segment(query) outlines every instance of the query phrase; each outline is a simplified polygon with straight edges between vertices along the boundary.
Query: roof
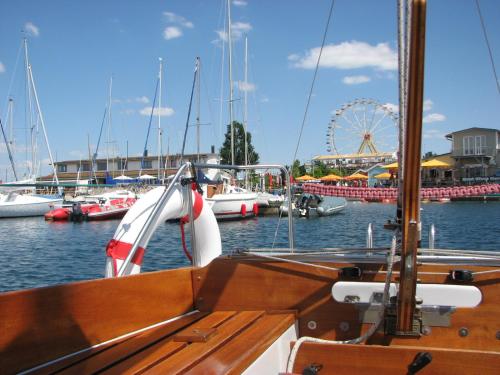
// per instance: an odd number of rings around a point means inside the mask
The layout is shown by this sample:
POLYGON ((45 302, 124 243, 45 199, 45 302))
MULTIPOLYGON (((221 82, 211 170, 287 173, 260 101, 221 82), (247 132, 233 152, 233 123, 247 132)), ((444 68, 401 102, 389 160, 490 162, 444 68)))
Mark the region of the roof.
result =
POLYGON ((453 135, 454 134, 471 131, 475 130, 486 131, 496 132, 500 132, 500 129, 488 128, 476 127, 472 127, 470 128, 464 129, 450 133, 445 135, 445 138, 450 139, 453 135))
MULTIPOLYGON (((124 156, 117 156, 115 157, 109 158, 110 162, 121 159, 122 160, 128 159, 128 162, 135 161, 141 161, 143 156, 128 156, 128 158, 124 156)), ((76 160, 63 160, 54 162, 54 164, 71 164, 88 163, 91 161, 88 159, 80 159, 76 160)), ((153 161, 158 159, 158 155, 149 155, 143 159, 149 162, 149 160, 153 161)), ((180 158, 180 154, 169 154, 168 157, 169 160, 175 160, 180 158)), ((197 154, 185 154, 183 159, 188 160, 197 157, 197 154)), ((210 157, 219 154, 213 153, 200 153, 200 157, 210 157)), ((95 162, 106 162, 106 158, 97 158, 95 162)), ((167 155, 163 155, 162 158, 164 159, 167 155)))

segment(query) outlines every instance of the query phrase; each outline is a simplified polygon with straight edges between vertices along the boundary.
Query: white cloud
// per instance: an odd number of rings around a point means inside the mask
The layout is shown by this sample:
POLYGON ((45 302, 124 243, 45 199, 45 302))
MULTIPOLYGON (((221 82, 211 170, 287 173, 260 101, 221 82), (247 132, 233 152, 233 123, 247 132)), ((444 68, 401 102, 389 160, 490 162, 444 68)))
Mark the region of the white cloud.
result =
POLYGON ((397 114, 399 113, 399 106, 398 104, 390 103, 386 103, 382 105, 394 113, 397 114))
POLYGON ((163 15, 167 18, 167 22, 179 25, 186 28, 193 28, 194 24, 190 21, 189 21, 185 18, 172 12, 163 12, 163 15))
POLYGON ((286 58, 290 61, 298 61, 300 58, 301 57, 297 54, 291 54, 286 58))
MULTIPOLYGON (((253 29, 252 25, 250 23, 240 22, 234 22, 236 23, 232 23, 231 32, 233 41, 241 39, 243 35, 247 33, 253 29)), ((217 33, 218 39, 213 41, 213 43, 216 43, 221 41, 226 42, 228 41, 228 34, 229 33, 224 30, 215 30, 216 35, 217 33)))
POLYGON ((39 28, 31 22, 27 22, 26 24, 25 22, 24 28, 28 35, 36 37, 40 36, 39 35, 39 28))
POLYGON ((166 27, 163 33, 163 35, 164 39, 169 40, 182 36, 183 34, 180 28, 172 26, 168 26, 170 27, 166 27))
POLYGON ((366 83, 371 81, 371 78, 367 76, 361 75, 357 76, 348 76, 344 77, 342 81, 344 84, 351 85, 366 83))
POLYGON ((238 87, 240 91, 252 92, 256 90, 256 88, 255 84, 249 82, 239 81, 238 82, 238 87))
POLYGON ((432 100, 428 99, 426 99, 425 101, 424 99, 423 107, 423 111, 428 111, 432 109, 433 105, 434 104, 432 100))
POLYGON ((260 103, 267 103, 271 100, 267 97, 265 96, 263 96, 260 101, 262 102, 260 103))
POLYGON ((233 2, 232 2, 234 6, 243 7, 247 5, 248 4, 247 1, 243 0, 233 0, 233 2))
POLYGON ((149 103, 149 101, 148 97, 144 96, 139 97, 135 98, 135 101, 141 103, 145 104, 149 103))
MULTIPOLYGON (((126 109, 122 111, 121 112, 121 113, 127 116, 129 116, 135 113, 135 110, 133 109, 126 109)), ((150 113, 150 110, 149 111, 150 113)))
MULTIPOLYGON (((320 63, 321 67, 344 69, 373 68, 379 70, 397 70, 397 52, 389 47, 389 43, 379 43, 373 46, 364 42, 352 41, 350 42, 344 42, 337 45, 331 44, 324 47, 320 63)), ((304 52, 306 53, 291 65, 296 68, 311 69, 315 68, 321 47, 316 47, 304 52)), ((295 57, 293 53, 288 58, 292 57, 292 62, 295 57)))
POLYGON ((4 65, 0 60, 0 73, 4 73, 6 70, 4 65))
MULTIPOLYGON (((162 107, 159 109, 155 106, 153 113, 154 116, 158 116, 158 114, 163 117, 168 117, 172 116, 175 112, 172 108, 168 107, 162 107)), ((139 113, 144 116, 150 116, 151 114, 152 107, 149 106, 142 109, 141 109, 139 113)))
POLYGON ((427 115, 423 118, 423 123, 430 123, 437 122, 441 122, 446 120, 446 116, 442 114, 436 113, 432 113, 427 115))

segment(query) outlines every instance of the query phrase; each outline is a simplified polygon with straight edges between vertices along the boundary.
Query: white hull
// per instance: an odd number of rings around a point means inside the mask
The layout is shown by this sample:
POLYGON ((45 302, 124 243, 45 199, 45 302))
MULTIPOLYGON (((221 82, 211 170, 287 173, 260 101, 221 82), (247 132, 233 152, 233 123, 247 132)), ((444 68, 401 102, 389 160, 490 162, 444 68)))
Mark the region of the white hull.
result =
POLYGON ((10 194, 4 197, 0 201, 0 218, 13 217, 18 217, 41 216, 53 209, 55 204, 61 204, 63 200, 62 198, 50 198, 32 195, 17 195, 13 196, 10 194))
POLYGON ((206 201, 211 208, 217 218, 228 218, 241 218, 251 216, 253 216, 253 208, 255 203, 256 205, 257 197, 255 193, 232 193, 230 194, 215 194, 210 198, 206 198, 206 201), (246 209, 245 208, 246 214, 242 215, 242 206, 245 205, 246 209))

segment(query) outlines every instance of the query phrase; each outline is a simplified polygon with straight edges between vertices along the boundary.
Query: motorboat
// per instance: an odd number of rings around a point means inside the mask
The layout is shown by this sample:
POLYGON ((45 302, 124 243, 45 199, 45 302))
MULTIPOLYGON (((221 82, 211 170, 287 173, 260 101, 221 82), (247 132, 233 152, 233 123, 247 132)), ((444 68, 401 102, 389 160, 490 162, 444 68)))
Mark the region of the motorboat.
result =
MULTIPOLYGON (((343 211, 347 205, 346 199, 341 197, 322 196, 315 194, 303 193, 293 199, 292 210, 294 216, 302 217, 323 216, 330 216, 343 211)), ((283 216, 289 215, 288 214, 289 209, 287 204, 280 205, 280 211, 283 216)))

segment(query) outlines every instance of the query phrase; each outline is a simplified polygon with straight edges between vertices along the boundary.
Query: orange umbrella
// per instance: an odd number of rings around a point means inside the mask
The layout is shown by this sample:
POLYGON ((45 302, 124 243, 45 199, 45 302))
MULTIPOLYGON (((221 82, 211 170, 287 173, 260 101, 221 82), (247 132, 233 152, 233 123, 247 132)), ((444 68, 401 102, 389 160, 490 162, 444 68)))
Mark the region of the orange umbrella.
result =
POLYGON ((342 179, 343 178, 339 176, 334 174, 330 174, 326 176, 320 178, 321 181, 338 181, 342 179))
POLYGON ((379 179, 389 179, 391 178, 391 174, 388 172, 384 172, 374 176, 374 178, 379 179))
POLYGON ((383 166, 380 168, 389 169, 394 169, 398 168, 398 162, 393 162, 393 163, 383 166))
POLYGON ((355 173, 351 175, 344 178, 344 179, 349 181, 352 180, 367 180, 368 178, 367 176, 360 173, 355 173))
POLYGON ((306 174, 306 175, 295 178, 296 181, 300 181, 302 182, 306 181, 315 180, 315 178, 311 176, 306 174))

